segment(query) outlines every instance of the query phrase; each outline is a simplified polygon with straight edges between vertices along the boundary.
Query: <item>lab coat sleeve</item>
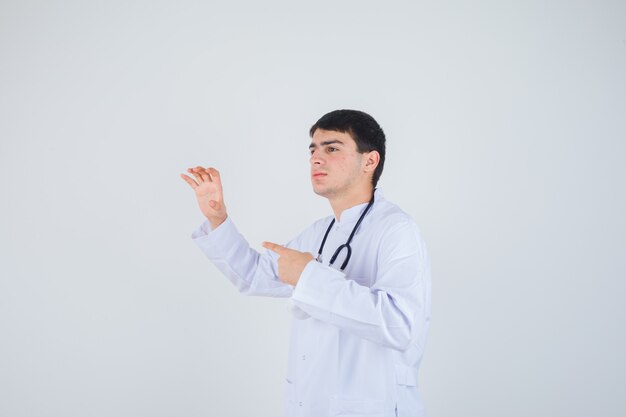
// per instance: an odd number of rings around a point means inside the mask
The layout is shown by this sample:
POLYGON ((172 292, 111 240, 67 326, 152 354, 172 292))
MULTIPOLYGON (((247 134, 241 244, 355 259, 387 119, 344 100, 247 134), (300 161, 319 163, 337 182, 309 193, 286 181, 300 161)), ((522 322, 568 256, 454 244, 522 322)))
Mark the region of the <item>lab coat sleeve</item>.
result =
POLYGON ((374 284, 370 287, 358 284, 355 280, 347 279, 344 273, 331 267, 312 261, 307 264, 293 292, 292 299, 297 306, 313 317, 337 326, 341 329, 376 343, 398 350, 407 350, 413 342, 425 334, 430 318, 430 270, 428 254, 415 224, 405 223, 384 235, 380 242, 378 257, 378 270, 374 284))
POLYGON ((207 257, 235 286, 241 294, 276 297, 288 297, 292 295, 293 287, 279 280, 277 274, 277 257, 269 250, 262 254, 251 248, 245 238, 239 233, 229 216, 222 224, 212 231, 209 221, 203 222, 191 235, 193 240, 207 257))

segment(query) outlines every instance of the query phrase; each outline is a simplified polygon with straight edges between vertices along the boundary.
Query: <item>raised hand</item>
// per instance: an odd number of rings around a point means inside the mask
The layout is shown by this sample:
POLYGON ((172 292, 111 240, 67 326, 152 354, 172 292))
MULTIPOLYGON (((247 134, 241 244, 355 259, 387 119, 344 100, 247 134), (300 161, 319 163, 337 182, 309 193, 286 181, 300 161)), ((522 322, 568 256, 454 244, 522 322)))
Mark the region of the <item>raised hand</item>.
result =
POLYGON ((227 212, 224 203, 222 186, 219 172, 214 168, 210 167, 206 169, 198 165, 197 167, 186 170, 195 177, 195 180, 184 174, 180 174, 182 179, 188 183, 194 191, 200 208, 202 212, 211 224, 213 230, 225 221, 227 217, 227 212))

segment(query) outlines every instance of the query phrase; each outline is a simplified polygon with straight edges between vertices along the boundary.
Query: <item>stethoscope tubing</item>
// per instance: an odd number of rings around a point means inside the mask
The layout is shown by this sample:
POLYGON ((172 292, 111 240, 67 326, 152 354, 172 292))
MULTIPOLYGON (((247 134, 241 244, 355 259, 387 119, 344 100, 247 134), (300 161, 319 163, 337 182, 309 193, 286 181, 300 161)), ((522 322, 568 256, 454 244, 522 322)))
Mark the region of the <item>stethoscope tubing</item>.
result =
MULTIPOLYGON (((343 271, 346 267, 350 259, 352 251, 350 244, 355 234, 363 219, 372 206, 374 202, 374 194, 372 194, 372 198, 360 216, 349 237, 348 240, 337 248, 330 260, 329 265, 333 265, 333 264, 338 256, 344 248, 347 249, 347 254, 345 259, 341 266, 340 270, 343 271)), ((333 218, 330 224, 325 233, 318 252, 317 261, 321 263, 321 255, 326 242, 328 236, 336 220, 333 218)))

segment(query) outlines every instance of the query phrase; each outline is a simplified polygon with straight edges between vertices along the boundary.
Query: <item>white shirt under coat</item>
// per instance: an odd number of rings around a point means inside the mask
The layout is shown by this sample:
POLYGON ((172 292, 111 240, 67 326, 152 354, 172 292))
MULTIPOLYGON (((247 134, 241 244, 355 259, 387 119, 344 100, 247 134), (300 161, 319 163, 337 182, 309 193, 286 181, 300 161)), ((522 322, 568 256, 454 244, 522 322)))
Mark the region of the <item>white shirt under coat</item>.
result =
MULTIPOLYGON (((191 236, 203 252, 243 294, 277 297, 292 297, 293 313, 286 385, 286 413, 287 417, 363 416, 423 416, 424 412, 417 386, 418 367, 423 354, 430 320, 431 302, 431 284, 430 263, 425 244, 414 221, 398 207, 385 199, 381 190, 376 189, 374 204, 364 218, 351 243, 352 251, 351 259, 343 272, 339 270, 347 252, 343 250, 331 267, 327 264, 337 248, 345 243, 367 203, 345 209, 330 231, 322 255, 322 262, 311 261, 307 264, 295 288, 280 281, 277 276, 277 254, 270 251, 260 253, 252 249, 236 228, 230 217, 213 231, 207 220, 191 236)), ((322 239, 333 217, 329 216, 316 222, 285 246, 316 255, 322 239)))

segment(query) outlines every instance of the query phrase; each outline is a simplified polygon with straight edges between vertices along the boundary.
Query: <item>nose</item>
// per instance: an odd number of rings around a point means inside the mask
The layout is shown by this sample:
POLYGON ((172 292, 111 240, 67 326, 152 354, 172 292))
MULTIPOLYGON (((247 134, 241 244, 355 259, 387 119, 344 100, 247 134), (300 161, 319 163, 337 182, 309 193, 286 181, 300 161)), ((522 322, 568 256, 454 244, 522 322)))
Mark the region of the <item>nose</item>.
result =
POLYGON ((313 167, 314 166, 322 165, 324 162, 323 158, 321 157, 322 153, 318 150, 314 150, 311 154, 310 159, 310 163, 313 167))

